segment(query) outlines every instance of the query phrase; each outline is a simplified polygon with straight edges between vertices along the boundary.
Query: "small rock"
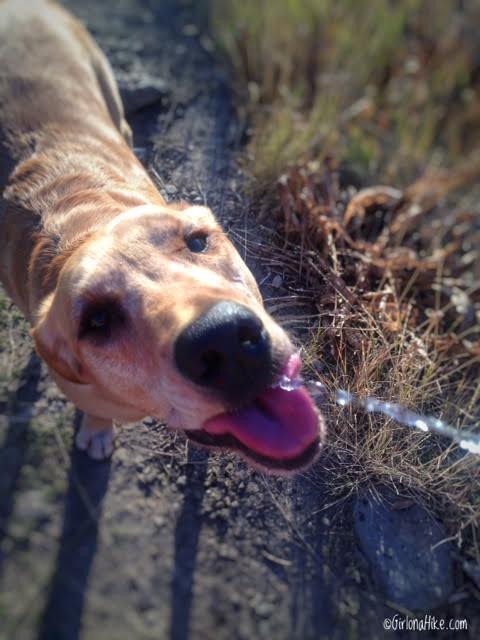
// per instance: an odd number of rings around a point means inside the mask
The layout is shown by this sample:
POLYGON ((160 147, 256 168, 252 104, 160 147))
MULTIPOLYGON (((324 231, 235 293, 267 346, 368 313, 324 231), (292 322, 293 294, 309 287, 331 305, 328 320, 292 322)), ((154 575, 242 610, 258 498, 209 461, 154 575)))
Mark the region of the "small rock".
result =
POLYGON ((197 26, 193 24, 186 24, 182 29, 182 34, 188 37, 194 37, 198 35, 199 31, 197 26))
POLYGON ((210 53, 214 51, 215 49, 215 45, 213 41, 209 36, 203 35, 200 39, 201 46, 208 52, 210 53))
POLYGON ((49 511, 48 502, 43 491, 39 489, 30 489, 32 490, 27 490, 20 494, 16 503, 16 514, 24 526, 25 526, 28 521, 41 520, 49 517, 49 511))
POLYGON ((164 191, 169 195, 175 195, 177 192, 177 188, 175 185, 171 184, 167 184, 166 186, 165 184, 164 191))
POLYGON ((161 101, 165 101, 169 95, 169 91, 166 84, 163 79, 151 77, 146 75, 141 75, 135 74, 126 74, 118 78, 118 83, 123 104, 127 115, 134 113, 155 103, 161 101))
POLYGON ((116 464, 120 466, 124 463, 128 463, 130 459, 129 451, 122 447, 118 447, 116 451, 115 452, 115 457, 114 459, 116 464))
POLYGON ((354 527, 362 550, 370 564, 373 577, 388 599, 398 605, 411 610, 428 610, 447 602, 454 590, 452 550, 449 543, 438 544, 448 536, 441 525, 431 517, 425 509, 418 505, 397 511, 390 505, 394 501, 386 491, 385 500, 379 501, 368 494, 358 495, 354 507, 354 527))
POLYGON ((278 288, 282 287, 283 283, 283 278, 278 274, 276 274, 272 281, 272 285, 273 287, 278 288))
POLYGON ((272 612, 273 608, 274 608, 272 604, 267 601, 260 601, 255 604, 255 612, 261 617, 268 617, 272 612))
POLYGON ((129 45, 132 51, 138 54, 144 51, 144 43, 140 40, 131 40, 133 41, 129 45))
POLYGON ((257 493, 259 489, 257 483, 256 485, 253 481, 249 481, 247 487, 247 492, 252 494, 257 493))
POLYGON ((221 544, 218 550, 219 556, 224 559, 232 560, 236 560, 238 557, 238 551, 234 546, 225 544, 221 544))

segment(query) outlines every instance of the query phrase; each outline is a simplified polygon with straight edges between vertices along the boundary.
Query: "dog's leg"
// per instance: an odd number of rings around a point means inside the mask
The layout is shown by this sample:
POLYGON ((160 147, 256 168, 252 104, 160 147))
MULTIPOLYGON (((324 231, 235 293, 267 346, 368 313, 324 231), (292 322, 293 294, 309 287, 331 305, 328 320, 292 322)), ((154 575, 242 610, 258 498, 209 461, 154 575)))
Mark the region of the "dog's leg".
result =
POLYGON ((94 460, 102 460, 110 457, 114 449, 115 427, 112 421, 99 418, 88 414, 84 414, 80 428, 77 433, 75 441, 78 448, 87 452, 94 460))

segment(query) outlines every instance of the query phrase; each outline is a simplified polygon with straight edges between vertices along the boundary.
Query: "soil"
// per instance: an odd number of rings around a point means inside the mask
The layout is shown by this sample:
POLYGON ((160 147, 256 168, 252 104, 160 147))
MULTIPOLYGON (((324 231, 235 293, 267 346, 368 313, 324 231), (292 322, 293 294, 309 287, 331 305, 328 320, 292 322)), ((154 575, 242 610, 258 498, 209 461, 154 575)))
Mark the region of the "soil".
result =
MULTIPOLYGON (((378 536, 365 545, 365 525, 353 526, 359 510, 350 499, 336 503, 329 493, 327 461, 321 458, 312 471, 294 478, 271 478, 254 471, 233 455, 208 453, 190 446, 182 436, 151 420, 121 430, 113 459, 98 464, 73 448, 73 433, 79 417, 60 393, 33 351, 26 324, 2 293, 0 303, 0 636, 4 640, 116 640, 257 639, 384 638, 383 619, 407 613, 401 603, 388 601, 393 578, 378 573, 375 557, 384 542, 378 536)), ((220 68, 208 36, 208 3, 134 0, 103 2, 74 0, 64 3, 83 19, 113 64, 127 104, 137 152, 169 200, 183 199, 209 204, 235 241, 256 230, 248 211, 248 201, 241 195, 242 175, 239 165, 244 128, 235 116, 227 72, 220 68)), ((467 617, 470 637, 479 637, 477 602, 461 596, 463 580, 447 549, 441 560, 452 586, 435 605, 422 599, 422 607, 441 617, 467 617)), ((247 254, 246 259, 269 297, 272 277, 247 254)), ((439 527, 409 519, 407 540, 412 544, 412 527, 420 538, 439 527)), ((378 532, 383 509, 370 509, 367 521, 378 532)), ((429 562, 423 562, 418 583, 422 589, 429 574, 429 562)), ((407 574, 410 599, 418 577, 410 569, 407 574)), ((434 581, 442 583, 443 575, 432 571, 434 581)), ((402 568, 394 551, 396 572, 402 568)), ((420 547, 428 559, 428 544, 420 547)), ((421 638, 437 636, 425 631, 421 638)), ((414 553, 405 561, 415 563, 414 553)))

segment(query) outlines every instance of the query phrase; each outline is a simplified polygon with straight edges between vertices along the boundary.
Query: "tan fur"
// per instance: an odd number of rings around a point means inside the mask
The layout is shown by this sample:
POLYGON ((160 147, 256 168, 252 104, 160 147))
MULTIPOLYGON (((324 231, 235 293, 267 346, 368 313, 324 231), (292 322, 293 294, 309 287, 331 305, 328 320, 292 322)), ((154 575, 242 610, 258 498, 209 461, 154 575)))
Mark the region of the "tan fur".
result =
POLYGON ((4 168, 0 209, 0 276, 4 286, 30 322, 36 347, 65 394, 87 415, 76 442, 96 457, 110 454, 113 438, 112 421, 129 422, 151 415, 167 419, 171 427, 197 429, 202 421, 226 409, 180 376, 173 364, 173 342, 182 328, 215 301, 227 299, 249 306, 263 319, 278 358, 286 359, 293 347, 285 334, 265 312, 254 279, 208 209, 181 203, 167 205, 130 148, 131 138, 110 66, 84 28, 65 11, 52 2, 8 0, 0 3, 0 166, 4 168), (129 331, 118 340, 101 347, 77 337, 81 304, 107 296, 120 300, 129 313, 129 331), (209 250, 204 254, 192 255, 185 246, 185 235, 197 229, 209 234, 209 250))

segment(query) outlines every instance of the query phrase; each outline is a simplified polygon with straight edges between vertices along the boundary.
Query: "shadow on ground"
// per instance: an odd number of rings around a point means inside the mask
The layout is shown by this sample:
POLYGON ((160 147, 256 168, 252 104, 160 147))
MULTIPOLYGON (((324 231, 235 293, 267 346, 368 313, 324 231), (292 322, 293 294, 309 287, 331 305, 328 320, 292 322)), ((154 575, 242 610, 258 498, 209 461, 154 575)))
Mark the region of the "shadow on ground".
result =
MULTIPOLYGON (((111 466, 110 460, 99 463, 91 459, 84 453, 73 447, 71 454, 71 464, 69 473, 62 532, 53 575, 41 624, 38 640, 76 640, 80 637, 83 608, 91 567, 96 553, 98 533, 102 510, 102 502, 107 490, 111 466)), ((77 426, 81 417, 77 415, 77 426)))
POLYGON ((15 393, 11 394, 6 404, 7 420, 6 435, 0 453, 2 467, 0 483, 0 577, 2 572, 3 557, 2 542, 6 535, 10 516, 12 512, 18 480, 24 463, 28 446, 29 429, 34 406, 40 395, 39 386, 41 375, 41 360, 32 352, 27 364, 21 373, 18 387, 15 393))
POLYGON ((170 640, 186 640, 190 637, 189 633, 195 575, 199 540, 202 524, 201 508, 205 490, 205 482, 207 471, 208 453, 201 450, 189 450, 188 463, 186 470, 186 482, 181 511, 176 523, 174 549, 174 561, 171 588, 171 611, 170 640))

